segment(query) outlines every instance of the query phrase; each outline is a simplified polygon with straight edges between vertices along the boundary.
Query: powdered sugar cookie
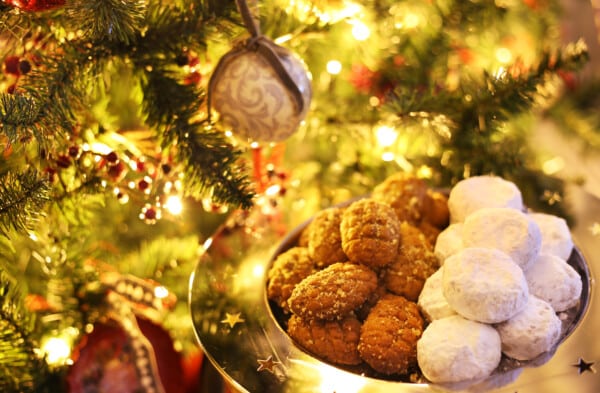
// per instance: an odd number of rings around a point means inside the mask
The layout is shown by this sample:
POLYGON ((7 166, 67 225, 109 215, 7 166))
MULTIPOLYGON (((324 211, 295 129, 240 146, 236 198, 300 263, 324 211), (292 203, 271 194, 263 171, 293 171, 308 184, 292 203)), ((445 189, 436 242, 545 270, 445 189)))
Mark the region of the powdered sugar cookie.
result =
POLYGON ((434 248, 434 252, 440 265, 443 265, 445 259, 459 251, 463 248, 462 231, 463 223, 454 223, 445 228, 438 236, 434 248))
POLYGON ((443 294, 443 266, 427 279, 419 296, 418 300, 418 304, 422 312, 428 321, 439 319, 453 315, 457 313, 451 308, 443 294))
POLYGON ((493 176, 475 176, 460 181, 451 189, 448 200, 448 205, 451 222, 461 222, 469 215, 479 209, 486 207, 504 207, 519 210, 523 210, 522 194, 515 184, 499 177, 493 176))
POLYGON ((508 356, 518 360, 530 360, 551 349, 555 346, 559 339, 561 331, 561 322, 554 310, 549 303, 534 296, 530 296, 527 304, 523 310, 507 321, 499 324, 496 327, 500 335, 501 340, 502 352, 508 356))
POLYGON ((466 319, 460 316, 456 315, 445 318, 435 320, 426 328, 417 344, 417 355, 418 363, 423 374, 429 381, 436 383, 449 383, 480 379, 489 376, 498 365, 501 359, 501 342, 499 334, 492 326, 466 319))
POLYGON ((530 213, 530 217, 537 223, 541 231, 542 237, 541 253, 546 253, 556 255, 566 261, 569 257, 573 249, 573 242, 570 231, 565 219, 554 215, 542 213, 530 213))
POLYGON ((548 302, 556 312, 564 311, 576 305, 579 301, 582 289, 582 282, 581 278, 574 268, 557 256, 549 254, 541 254, 534 265, 525 273, 525 277, 528 283, 530 293, 548 302))
POLYGON ((527 270, 536 260, 541 248, 542 238, 539 226, 526 214, 518 210, 507 208, 482 208, 472 214, 465 219, 462 232, 463 236, 463 243, 465 247, 480 247, 498 249, 510 256, 523 270, 527 270))
POLYGON ((480 248, 466 248, 446 259, 443 271, 443 293, 450 306, 459 314, 466 318, 484 323, 496 323, 504 321, 510 318, 520 311, 526 305, 529 293, 527 283, 523 272, 508 255, 496 249, 480 248))

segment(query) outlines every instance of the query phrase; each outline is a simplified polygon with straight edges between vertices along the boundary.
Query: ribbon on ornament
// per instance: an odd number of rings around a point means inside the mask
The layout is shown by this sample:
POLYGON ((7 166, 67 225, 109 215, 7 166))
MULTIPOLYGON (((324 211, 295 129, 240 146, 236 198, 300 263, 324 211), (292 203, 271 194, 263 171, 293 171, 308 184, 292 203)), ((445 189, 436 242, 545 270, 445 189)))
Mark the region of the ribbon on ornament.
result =
POLYGON ((211 102, 211 96, 215 84, 227 63, 244 51, 251 51, 255 52, 264 58, 269 64, 280 80, 291 94, 296 105, 295 108, 298 114, 302 113, 305 104, 302 93, 296 83, 287 70, 282 62, 282 57, 287 54, 281 47, 263 35, 260 30, 258 20, 254 18, 246 1, 247 0, 235 0, 245 26, 250 34, 249 38, 234 46, 232 50, 227 53, 219 60, 209 81, 207 103, 208 101, 208 117, 210 121, 211 112, 210 108, 211 102))

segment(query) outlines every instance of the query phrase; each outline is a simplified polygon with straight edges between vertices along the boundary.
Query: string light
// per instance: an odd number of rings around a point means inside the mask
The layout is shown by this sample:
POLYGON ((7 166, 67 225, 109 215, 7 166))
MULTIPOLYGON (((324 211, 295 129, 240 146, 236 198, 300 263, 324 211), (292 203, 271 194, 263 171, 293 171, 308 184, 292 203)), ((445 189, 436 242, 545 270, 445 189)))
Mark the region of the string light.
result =
POLYGON ((41 349, 45 356, 46 362, 50 365, 57 366, 69 363, 70 360, 71 348, 70 344, 66 338, 60 337, 50 337, 43 342, 41 349))
POLYGON ((326 68, 328 73, 332 75, 337 75, 341 72, 342 68, 342 65, 340 61, 336 60, 331 60, 327 62, 326 68))
POLYGON ((384 147, 388 147, 392 145, 397 140, 398 134, 394 128, 386 125, 380 125, 375 131, 377 142, 380 146, 384 147))
POLYGON ((164 206, 170 213, 174 215, 178 215, 182 213, 183 209, 183 204, 179 196, 175 195, 170 195, 167 199, 164 205, 164 206))
POLYGON ((501 48, 496 49, 495 54, 496 59, 501 63, 504 64, 509 64, 512 60, 512 56, 513 58, 511 51, 507 48, 503 47, 499 47, 501 48))
POLYGON ((352 33, 353 37, 358 41, 364 41, 368 39, 371 33, 370 30, 366 24, 361 21, 357 20, 355 20, 351 22, 353 24, 352 33))

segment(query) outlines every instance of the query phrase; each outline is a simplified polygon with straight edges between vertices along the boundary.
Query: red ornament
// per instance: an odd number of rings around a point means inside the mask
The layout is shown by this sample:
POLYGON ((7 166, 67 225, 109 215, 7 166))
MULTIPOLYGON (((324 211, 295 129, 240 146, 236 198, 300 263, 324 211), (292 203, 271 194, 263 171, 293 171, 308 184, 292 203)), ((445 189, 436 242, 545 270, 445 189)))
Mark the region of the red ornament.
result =
MULTIPOLYGON (((89 392, 106 393, 120 392, 125 393, 134 393, 142 391, 141 379, 137 374, 135 363, 137 355, 130 338, 122 328, 116 324, 99 323, 94 326, 94 330, 84 338, 75 350, 74 363, 68 372, 67 379, 70 393, 85 393, 89 392)), ((137 322, 142 333, 149 341, 153 349, 160 379, 165 393, 185 393, 183 364, 181 354, 174 350, 172 338, 162 327, 144 319, 138 318, 137 322)))
POLYGON ((65 5, 66 0, 4 0, 5 3, 11 5, 24 11, 33 12, 45 11, 65 5))

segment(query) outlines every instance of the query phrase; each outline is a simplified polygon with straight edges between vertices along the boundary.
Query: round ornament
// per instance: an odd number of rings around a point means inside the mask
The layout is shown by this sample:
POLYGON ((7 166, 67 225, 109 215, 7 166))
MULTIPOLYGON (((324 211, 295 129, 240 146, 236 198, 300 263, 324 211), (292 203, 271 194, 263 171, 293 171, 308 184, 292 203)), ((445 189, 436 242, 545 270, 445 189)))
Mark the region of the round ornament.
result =
POLYGON ((221 122, 233 132, 236 136, 258 142, 279 142, 292 135, 307 115, 312 95, 310 74, 302 61, 289 50, 276 44, 261 34, 257 21, 253 16, 245 0, 235 0, 251 37, 235 47, 221 58, 215 69, 208 86, 208 105, 219 113, 221 122))
POLYGON ((272 53, 265 55, 266 51, 249 48, 234 49, 225 55, 211 81, 211 106, 219 113, 221 121, 238 136, 261 142, 276 142, 284 140, 294 133, 307 114, 312 94, 309 74, 303 62, 290 51, 264 39, 263 44, 272 53), (288 75, 282 78, 282 70, 288 75), (273 62, 279 62, 281 65, 274 66, 273 62))

